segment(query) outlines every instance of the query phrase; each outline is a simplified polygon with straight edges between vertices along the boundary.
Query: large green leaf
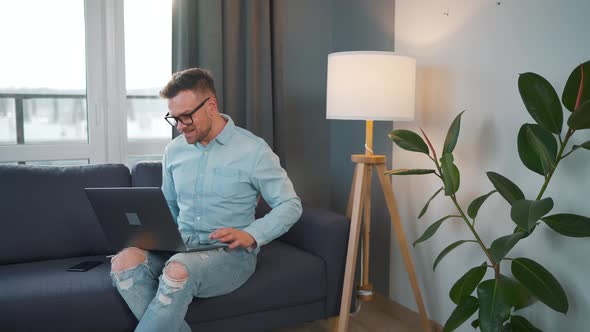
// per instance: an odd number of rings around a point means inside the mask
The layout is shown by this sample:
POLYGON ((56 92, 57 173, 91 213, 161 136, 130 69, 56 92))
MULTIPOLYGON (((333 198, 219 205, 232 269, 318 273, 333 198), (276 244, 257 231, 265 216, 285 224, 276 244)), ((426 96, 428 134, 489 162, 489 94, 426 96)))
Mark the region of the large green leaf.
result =
POLYGON ((455 147, 458 140, 460 129, 461 116, 466 111, 462 111, 459 115, 456 116, 448 130, 447 135, 445 139, 443 150, 443 154, 448 153, 452 153, 455 147))
POLYGON ((445 190, 445 195, 449 196, 457 192, 459 188, 460 184, 460 174, 458 169, 453 162, 453 158, 452 154, 443 154, 440 160, 441 164, 442 174, 445 190))
MULTIPOLYGON (((532 297, 526 288, 517 281, 501 274, 498 279, 487 280, 480 284, 478 290, 478 297, 483 284, 485 289, 484 283, 489 283, 488 287, 491 287, 492 283, 495 288, 491 300, 499 302, 494 304, 496 309, 495 314, 495 320, 494 324, 500 324, 507 320, 511 310, 513 307, 517 310, 525 307, 532 303, 531 301, 532 297)), ((487 310, 482 303, 483 300, 480 295, 480 303, 481 309, 487 310)), ((480 311, 480 319, 482 314, 480 311)))
POLYGON ((529 291, 522 285, 517 281, 503 275, 501 275, 502 287, 506 290, 507 300, 510 305, 514 307, 515 310, 519 310, 528 306, 534 302, 532 297, 529 291))
POLYGON ((444 188, 445 187, 441 187, 432 195, 420 212, 418 216, 418 219, 420 219, 426 212, 430 203, 444 188))
MULTIPOLYGON (((526 133, 529 144, 530 143, 533 150, 537 156, 541 163, 542 168, 544 174, 548 175, 555 167, 556 159, 556 155, 549 151, 550 147, 546 146, 540 138, 535 134, 531 128, 527 128, 526 133)), ((554 138, 551 142, 555 142, 554 138)), ((557 143, 555 143, 556 148, 557 147, 557 143)))
POLYGON ((568 310, 568 300, 564 290, 555 277, 547 270, 539 264, 532 260, 527 258, 517 258, 512 261, 511 270, 514 277, 525 287, 530 291, 532 295, 551 308, 557 311, 565 314, 568 310))
POLYGON ((469 242, 477 243, 476 241, 472 240, 460 240, 451 244, 441 251, 441 252, 437 257, 433 265, 433 271, 435 270, 437 266, 444 257, 451 251, 462 244, 469 242))
POLYGON ((519 232, 513 234, 501 237, 495 240, 491 245, 489 250, 491 255, 495 262, 500 262, 506 255, 516 244, 516 243, 527 235, 526 233, 519 232))
POLYGON ((519 76, 518 85, 520 94, 525 106, 529 113, 537 123, 549 131, 558 135, 560 134, 563 124, 563 113, 560 100, 555 90, 552 86, 546 79, 539 75, 534 73, 524 73, 519 76))
POLYGON ((519 131, 517 139, 518 151, 520 159, 527 168, 541 175, 545 175, 549 173, 548 167, 544 167, 544 161, 547 165, 545 158, 550 159, 554 165, 557 152, 557 143, 555 137, 549 132, 538 125, 534 124, 523 124, 519 131))
POLYGON ((498 192, 512 205, 515 201, 520 200, 525 198, 524 194, 518 186, 505 177, 497 173, 491 171, 486 173, 489 179, 498 192))
POLYGON ((547 225, 555 231, 563 235, 571 237, 590 237, 590 218, 578 215, 572 214, 554 214, 556 215, 547 216, 542 219, 547 225))
POLYGON ((438 220, 427 228, 425 232, 413 243, 413 246, 416 246, 417 244, 422 242, 432 237, 445 220, 449 218, 456 217, 461 217, 457 215, 448 215, 438 220))
POLYGON ((511 306, 507 297, 507 290, 502 285, 502 279, 491 279, 482 282, 477 288, 477 292, 480 306, 479 311, 480 330, 483 332, 495 332, 500 331, 505 321, 509 318, 510 314, 511 306))
POLYGON ((475 267, 466 272, 452 287, 448 295, 455 304, 459 304, 462 300, 471 295, 483 278, 486 272, 487 268, 486 263, 483 263, 481 266, 475 267))
POLYGON ((478 197, 472 201, 468 207, 468 214, 472 219, 476 217, 478 213, 478 212, 482 205, 489 196, 496 192, 496 190, 493 190, 486 194, 478 197))
POLYGON ((466 321, 478 310, 479 306, 478 300, 474 296, 470 296, 466 298, 455 308, 446 322, 443 329, 443 332, 448 332, 453 331, 460 326, 466 321))
POLYGON ((391 140, 401 148, 409 151, 420 152, 427 154, 429 154, 429 150, 428 147, 422 138, 417 134, 408 130, 400 129, 389 132, 388 136, 391 140))
POLYGON ((515 315, 510 317, 511 331, 514 332, 542 332, 542 330, 538 329, 522 316, 515 315))
POLYGON ((552 198, 547 198, 540 200, 520 200, 513 203, 511 210, 511 219, 519 226, 527 231, 529 231, 535 226, 536 222, 549 212, 553 208, 554 204, 552 198))
POLYGON ((577 130, 586 129, 590 129, 590 100, 580 105, 580 107, 573 112, 568 119, 568 126, 573 129, 577 130))
POLYGON ((582 87, 582 94, 580 100, 580 105, 586 101, 590 100, 590 60, 584 63, 575 67, 568 78, 563 91, 562 98, 563 105, 570 111, 573 112, 575 108, 577 98, 580 91, 580 84, 582 81, 582 74, 584 77, 582 87))
POLYGON ((420 175, 436 173, 434 169, 395 169, 397 170, 392 170, 385 172, 385 175, 420 175))

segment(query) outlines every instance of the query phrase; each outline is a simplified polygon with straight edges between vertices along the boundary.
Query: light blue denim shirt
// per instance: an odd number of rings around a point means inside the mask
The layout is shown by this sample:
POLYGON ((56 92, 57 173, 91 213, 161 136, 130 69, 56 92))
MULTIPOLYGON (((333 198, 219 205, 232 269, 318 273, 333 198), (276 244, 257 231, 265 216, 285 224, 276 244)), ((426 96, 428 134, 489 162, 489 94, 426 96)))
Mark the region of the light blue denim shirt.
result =
POLYGON ((225 226, 247 231, 256 241, 259 248, 286 232, 300 217, 302 210, 301 203, 285 170, 280 166, 279 159, 263 139, 242 128, 236 126, 229 116, 221 114, 228 121, 221 133, 205 147, 200 143, 188 144, 182 136, 178 136, 166 147, 162 162, 163 176, 162 190, 182 236, 187 244, 214 243, 208 236, 216 230, 225 226), (254 214, 259 193, 273 210, 262 218, 255 220, 254 214))

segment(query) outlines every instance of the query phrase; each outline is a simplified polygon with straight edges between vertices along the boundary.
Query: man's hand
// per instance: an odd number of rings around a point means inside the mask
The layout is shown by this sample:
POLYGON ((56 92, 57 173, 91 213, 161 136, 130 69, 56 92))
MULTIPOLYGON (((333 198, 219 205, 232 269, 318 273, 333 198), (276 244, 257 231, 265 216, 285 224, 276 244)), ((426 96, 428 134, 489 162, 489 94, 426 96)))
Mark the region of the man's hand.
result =
POLYGON ((224 243, 229 243, 229 248, 233 249, 238 247, 247 248, 251 247, 256 244, 254 238, 248 233, 237 229, 231 228, 220 228, 210 234, 210 238, 217 240, 224 243))

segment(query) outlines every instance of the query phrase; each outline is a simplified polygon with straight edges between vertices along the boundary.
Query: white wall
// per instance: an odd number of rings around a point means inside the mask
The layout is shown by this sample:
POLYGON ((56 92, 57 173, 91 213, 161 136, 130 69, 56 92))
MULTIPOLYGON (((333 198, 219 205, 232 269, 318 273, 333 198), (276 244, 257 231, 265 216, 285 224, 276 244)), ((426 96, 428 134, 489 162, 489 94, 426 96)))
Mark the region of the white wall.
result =
MULTIPOLYGON (((484 172, 491 170, 501 173, 519 185, 529 200, 538 193, 543 182, 542 177, 527 170, 520 162, 516 147, 516 136, 523 122, 534 122, 524 108, 517 89, 518 73, 531 71, 542 75, 552 83, 560 96, 567 77, 575 65, 590 59, 590 45, 588 41, 590 0, 511 0, 507 1, 477 0, 397 0, 395 19, 395 51, 417 57, 418 66, 417 89, 417 120, 411 123, 396 123, 394 127, 416 130, 421 127, 428 133, 439 153, 448 127, 455 116, 464 109, 461 133, 454 156, 462 175, 458 199, 465 208, 474 197, 493 189, 484 172)), ((585 325, 590 308, 590 291, 586 281, 590 273, 590 239, 562 238, 543 224, 534 234, 517 245, 508 257, 528 257, 541 263, 553 273, 564 287, 569 298, 570 308, 567 317, 539 303, 521 312, 544 331, 588 331, 585 325)), ((484 261, 484 255, 476 245, 466 244, 449 254, 434 273, 431 265, 441 250, 455 240, 472 238, 463 223, 459 220, 446 223, 431 240, 411 250, 430 317, 443 324, 455 307, 448 297, 449 288, 464 272, 484 261)), ((441 196, 434 200, 427 214, 418 222, 416 218, 423 204, 441 184, 435 176, 413 176, 393 178, 401 216, 409 240, 413 241, 437 218, 454 213, 449 198, 441 196)), ((556 204, 552 213, 567 212, 590 216, 590 206, 587 202, 590 194, 590 151, 582 150, 561 162, 545 196, 553 197, 556 204)), ((489 199, 480 211, 476 227, 488 247, 494 239, 512 232, 514 225, 510 218, 508 204, 497 194, 489 199)), ((415 310, 415 305, 397 243, 392 241, 390 298, 415 310)), ((424 156, 394 147, 393 163, 396 168, 430 168, 432 162, 424 156)), ((572 140, 575 144, 590 139, 590 130, 576 133, 572 140)), ((473 331, 467 322, 459 331, 473 331)), ((509 275, 509 265, 503 265, 502 271, 509 275)))

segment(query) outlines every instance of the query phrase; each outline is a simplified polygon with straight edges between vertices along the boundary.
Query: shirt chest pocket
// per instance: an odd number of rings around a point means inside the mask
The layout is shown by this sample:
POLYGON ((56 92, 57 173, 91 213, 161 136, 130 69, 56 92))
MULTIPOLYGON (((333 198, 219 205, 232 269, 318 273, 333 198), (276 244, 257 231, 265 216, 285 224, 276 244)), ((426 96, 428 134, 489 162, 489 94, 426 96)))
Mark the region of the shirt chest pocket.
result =
POLYGON ((227 198, 234 198, 250 196, 254 193, 252 188, 249 183, 247 175, 242 171, 238 169, 221 167, 219 168, 214 168, 211 177, 210 187, 212 192, 220 196, 227 198))

